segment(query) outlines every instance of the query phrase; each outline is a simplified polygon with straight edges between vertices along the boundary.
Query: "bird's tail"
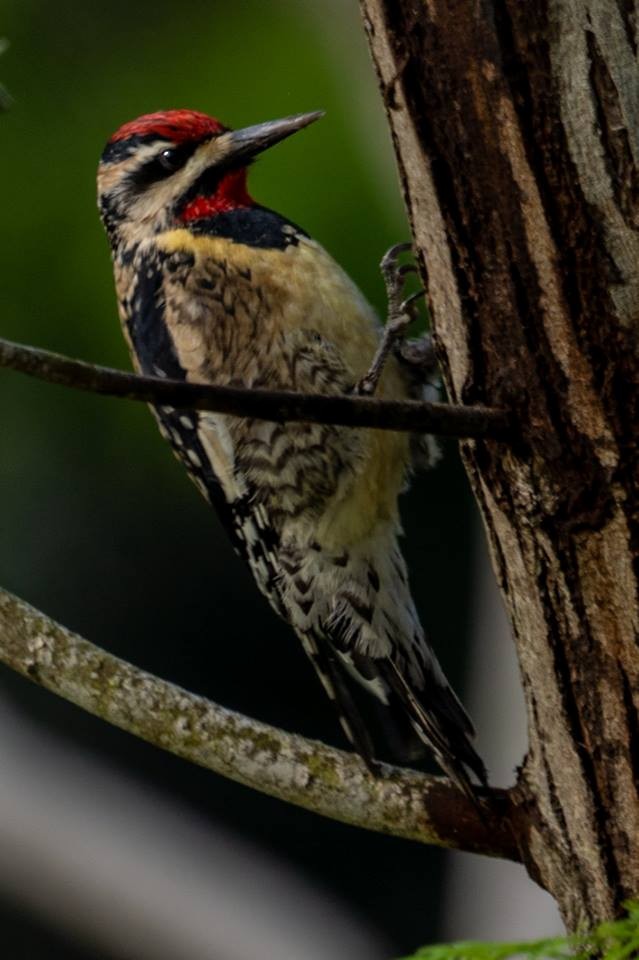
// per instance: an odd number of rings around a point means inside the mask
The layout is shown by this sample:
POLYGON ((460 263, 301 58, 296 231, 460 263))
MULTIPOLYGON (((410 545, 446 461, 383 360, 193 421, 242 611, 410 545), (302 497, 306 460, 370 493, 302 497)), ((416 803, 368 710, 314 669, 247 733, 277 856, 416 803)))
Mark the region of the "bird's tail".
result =
MULTIPOLYGON (((374 560, 369 554, 351 558, 346 586, 334 594, 333 615, 323 624, 328 643, 342 667, 344 683, 354 680, 383 704, 384 725, 397 740, 403 740, 414 760, 432 754, 442 768, 469 797, 474 797, 472 775, 484 786, 487 780, 484 764, 472 744, 474 728, 465 710, 447 681, 432 650, 425 639, 411 595, 405 564, 394 536, 383 559, 377 550, 374 560), (364 570, 369 574, 373 568, 381 572, 378 590, 364 593, 364 570)), ((348 706, 352 717, 350 727, 355 725, 352 700, 348 706)))
MULTIPOLYGON (((398 743, 403 740, 413 761, 430 754, 467 795, 474 798, 472 775, 482 784, 486 783, 485 767, 470 741, 475 733, 466 712, 452 690, 424 636, 410 592, 406 567, 397 542, 397 529, 389 526, 384 538, 377 529, 375 536, 340 556, 310 550, 295 558, 295 563, 280 583, 288 613, 331 698, 335 701, 346 734, 371 769, 375 769, 375 758, 379 757, 366 720, 359 690, 365 691, 379 701, 384 726, 398 743), (314 600, 308 603, 312 589, 314 600)), ((406 761, 406 751, 395 759, 406 761)))
POLYGON ((440 766, 470 799, 475 800, 476 796, 469 774, 469 769, 483 786, 487 785, 486 767, 471 743, 471 739, 474 735, 474 729, 465 711, 449 686, 440 684, 438 676, 417 694, 392 660, 387 659, 379 665, 380 671, 394 696, 389 699, 389 707, 404 713, 418 739, 435 757, 440 766))

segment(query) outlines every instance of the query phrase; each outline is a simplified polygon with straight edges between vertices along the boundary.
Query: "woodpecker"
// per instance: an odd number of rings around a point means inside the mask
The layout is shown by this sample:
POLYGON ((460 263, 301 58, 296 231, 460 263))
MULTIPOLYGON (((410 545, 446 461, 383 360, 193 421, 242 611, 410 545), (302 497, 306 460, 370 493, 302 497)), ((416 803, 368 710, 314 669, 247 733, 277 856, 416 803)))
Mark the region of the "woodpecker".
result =
MULTIPOLYGON (((106 144, 97 172, 99 208, 111 246, 120 317, 136 368, 144 374, 193 382, 329 394, 376 390, 380 397, 397 400, 416 396, 415 376, 392 350, 372 309, 341 267, 302 228, 254 201, 247 189, 247 168, 258 154, 316 120, 322 113, 302 114, 233 131, 205 113, 180 109, 147 114, 121 126, 106 144)), ((471 742, 473 727, 427 643, 410 592, 407 569, 397 540, 401 532, 397 500, 410 472, 413 444, 406 434, 308 423, 276 423, 209 412, 154 406, 159 428, 206 499, 216 508, 235 548, 249 565, 259 589, 298 635, 338 713, 348 738, 373 772, 378 770, 375 744, 363 717, 357 687, 375 697, 410 760, 431 754, 468 795, 475 795, 470 773, 485 785, 485 769, 471 742)), ((394 250, 383 264, 396 300, 402 273, 394 250)))

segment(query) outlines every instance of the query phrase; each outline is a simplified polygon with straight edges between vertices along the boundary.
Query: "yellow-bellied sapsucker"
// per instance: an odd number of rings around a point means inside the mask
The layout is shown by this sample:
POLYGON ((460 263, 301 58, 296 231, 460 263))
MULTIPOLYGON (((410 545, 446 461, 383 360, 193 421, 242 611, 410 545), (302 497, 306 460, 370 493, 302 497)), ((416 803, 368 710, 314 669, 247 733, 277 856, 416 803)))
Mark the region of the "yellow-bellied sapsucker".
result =
MULTIPOLYGON (((109 141, 100 160, 98 182, 100 211, 111 243, 120 314, 137 368, 147 374, 196 382, 330 394, 348 392, 364 380, 380 343, 380 324, 356 287, 329 255, 300 228, 255 202, 246 191, 246 168, 257 154, 320 116, 307 114, 233 131, 209 116, 186 109, 146 115, 122 126, 109 141)), ((374 747, 352 692, 353 679, 382 703, 389 722, 424 753, 427 746, 445 770, 470 794, 469 770, 485 782, 484 766, 470 743, 473 728, 426 642, 409 589, 406 566, 397 542, 400 531, 397 500, 411 465, 411 438, 399 433, 304 423, 281 424, 200 411, 158 407, 154 411, 162 431, 206 498, 218 509, 235 546, 250 566, 258 587, 299 636, 340 716, 351 742, 373 769, 374 747)), ((415 383, 392 354, 380 372, 379 395, 390 400, 414 396, 415 383)))

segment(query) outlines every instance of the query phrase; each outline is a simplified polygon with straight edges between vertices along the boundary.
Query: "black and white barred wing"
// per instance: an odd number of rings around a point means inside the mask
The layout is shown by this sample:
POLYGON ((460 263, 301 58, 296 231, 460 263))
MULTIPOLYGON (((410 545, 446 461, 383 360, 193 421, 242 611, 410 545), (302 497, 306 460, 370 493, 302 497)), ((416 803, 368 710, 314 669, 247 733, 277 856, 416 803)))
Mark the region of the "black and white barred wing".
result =
POLYGON ((282 596, 298 635, 312 637, 317 648, 324 652, 339 699, 345 728, 359 751, 369 762, 375 751, 351 693, 354 682, 382 704, 382 716, 392 751, 405 761, 422 759, 428 751, 435 755, 443 768, 468 792, 472 794, 466 766, 484 781, 485 770, 470 741, 474 733, 470 720, 449 685, 424 635, 410 592, 405 564, 397 542, 397 531, 391 523, 380 523, 370 536, 337 554, 327 550, 301 551, 286 561, 290 572, 282 596), (315 598, 314 604, 302 608, 303 590, 315 598))
MULTIPOLYGON (((168 255, 154 249, 137 253, 128 289, 121 298, 122 319, 137 366, 143 373, 179 380, 207 383, 229 382, 229 375, 224 368, 228 345, 224 341, 224 326, 221 321, 228 318, 229 309, 223 288, 217 293, 207 272, 198 273, 195 255, 181 252, 168 255), (200 281, 207 283, 198 295, 200 281)), ((236 439, 232 434, 231 418, 205 411, 179 410, 164 406, 154 406, 153 411, 161 431, 199 489, 216 510, 236 550, 252 568, 258 586, 278 612, 282 613, 277 584, 276 554, 278 538, 249 482, 237 468, 236 439)), ((217 273, 227 276, 221 267, 217 273)))
MULTIPOLYGON (((236 551, 250 567, 257 585, 277 612, 291 623, 290 606, 281 599, 296 577, 289 550, 282 548, 283 532, 300 523, 309 530, 334 492, 358 446, 354 435, 347 438, 346 447, 341 453, 336 427, 303 424, 283 425, 163 406, 152 408, 160 428, 202 494, 215 507, 236 551)), ((344 381, 336 382, 343 369, 330 352, 320 357, 316 334, 312 331, 271 338, 270 351, 255 350, 255 334, 262 312, 269 307, 244 274, 233 273, 229 265, 179 252, 167 255, 154 251, 137 253, 133 271, 122 279, 120 303, 125 330, 138 368, 146 374, 204 383, 241 383, 247 386, 288 387, 294 389, 341 389, 344 381)), ((300 636, 329 696, 335 701, 328 649, 321 653, 311 635, 300 636)), ((297 580, 297 611, 309 610, 314 601, 311 590, 297 580)))

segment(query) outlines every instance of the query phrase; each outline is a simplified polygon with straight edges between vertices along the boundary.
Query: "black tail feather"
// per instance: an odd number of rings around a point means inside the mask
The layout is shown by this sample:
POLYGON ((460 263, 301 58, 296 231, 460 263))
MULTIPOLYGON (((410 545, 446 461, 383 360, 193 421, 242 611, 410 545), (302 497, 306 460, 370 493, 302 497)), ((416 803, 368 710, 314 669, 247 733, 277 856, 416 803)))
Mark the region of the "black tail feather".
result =
POLYGON ((471 744, 469 737, 472 726, 450 690, 434 681, 427 690, 416 693, 410 686, 395 664, 389 659, 379 660, 380 673, 397 696, 410 719, 417 735, 433 753, 440 766, 472 801, 477 803, 477 796, 466 767, 474 774, 483 786, 487 786, 487 774, 483 762, 471 744), (464 721, 463 726, 460 722, 460 715, 464 721))

